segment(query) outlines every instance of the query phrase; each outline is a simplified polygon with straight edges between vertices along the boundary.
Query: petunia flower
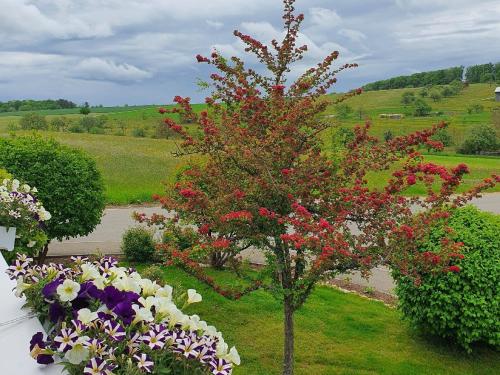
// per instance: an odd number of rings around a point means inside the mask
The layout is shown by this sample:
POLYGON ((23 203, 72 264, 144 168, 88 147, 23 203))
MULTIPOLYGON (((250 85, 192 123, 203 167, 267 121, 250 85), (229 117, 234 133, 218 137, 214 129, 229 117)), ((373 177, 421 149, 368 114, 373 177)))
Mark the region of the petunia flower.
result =
POLYGON ((56 291, 61 301, 66 302, 74 300, 77 296, 79 291, 80 291, 80 284, 68 279, 66 279, 62 284, 57 287, 56 291))
POLYGON ((190 304, 200 302, 202 301, 202 296, 193 289, 188 289, 187 294, 188 294, 188 298, 187 303, 190 304))
POLYGON ((150 359, 145 353, 140 354, 142 355, 134 355, 133 358, 137 361, 137 365, 139 369, 146 371, 147 373, 151 373, 153 368, 154 364, 150 359))
POLYGON ((53 340, 57 345, 57 350, 61 352, 65 352, 72 348, 77 341, 79 337, 79 335, 74 330, 67 328, 62 328, 59 333, 59 334, 55 336, 53 340))

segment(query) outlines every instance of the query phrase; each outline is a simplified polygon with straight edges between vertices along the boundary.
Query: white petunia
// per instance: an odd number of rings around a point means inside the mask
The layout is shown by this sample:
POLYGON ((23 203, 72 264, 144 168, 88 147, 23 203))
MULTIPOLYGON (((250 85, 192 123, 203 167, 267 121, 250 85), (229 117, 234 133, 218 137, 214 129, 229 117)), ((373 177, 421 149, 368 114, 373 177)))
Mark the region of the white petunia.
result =
POLYGON ((97 312, 93 312, 89 309, 87 308, 83 308, 78 311, 78 320, 84 324, 88 324, 94 320, 98 318, 98 316, 97 312))
POLYGON ((142 308, 137 305, 133 305, 132 307, 135 312, 135 317, 131 324, 134 324, 140 322, 149 322, 153 320, 153 316, 150 310, 145 308, 142 308))
POLYGON ((173 292, 173 288, 169 285, 165 285, 156 290, 155 296, 158 297, 162 297, 166 298, 170 300, 172 299, 173 292))
POLYGON ((66 279, 62 284, 57 287, 56 291, 61 301, 66 302, 74 300, 77 296, 79 291, 80 291, 80 284, 68 279, 66 279))
POLYGON ((230 350, 228 355, 225 356, 225 359, 230 362, 234 363, 235 365, 239 365, 241 364, 241 360, 238 352, 236 348, 233 346, 230 350))
POLYGON ((89 349, 84 345, 85 339, 88 339, 88 337, 82 337, 78 339, 78 340, 69 351, 67 351, 65 355, 65 359, 72 364, 77 365, 87 360, 89 356, 89 349))
POLYGON ((83 281, 92 280, 98 278, 101 276, 98 270, 95 265, 88 263, 83 263, 81 266, 82 273, 81 276, 83 281))
POLYGON ((187 294, 188 294, 188 298, 187 303, 190 304, 200 302, 202 301, 202 296, 193 289, 188 289, 187 294))

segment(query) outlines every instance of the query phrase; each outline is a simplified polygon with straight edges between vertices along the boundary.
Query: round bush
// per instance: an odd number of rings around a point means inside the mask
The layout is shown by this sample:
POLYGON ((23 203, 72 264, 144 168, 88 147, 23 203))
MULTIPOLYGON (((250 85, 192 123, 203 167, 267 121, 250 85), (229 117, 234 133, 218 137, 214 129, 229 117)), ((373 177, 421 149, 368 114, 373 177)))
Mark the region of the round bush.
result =
POLYGON ((9 140, 0 138, 0 167, 4 168, 17 178, 38 189, 38 196, 52 216, 51 220, 47 222, 45 230, 50 240, 85 235, 91 232, 100 221, 104 207, 104 188, 101 176, 93 159, 82 151, 64 146, 53 140, 48 140, 38 137, 19 137, 9 140))
POLYGON ((153 239, 153 234, 147 229, 140 227, 136 227, 127 230, 123 235, 121 248, 127 259, 131 261, 138 261, 145 262, 153 260, 155 252, 155 243, 153 239))
MULTIPOLYGON (((452 340, 470 352, 472 344, 478 342, 488 343, 494 346, 500 346, 500 296, 498 288, 500 284, 500 216, 482 212, 471 206, 456 210, 450 219, 449 226, 454 229, 453 240, 464 243, 463 251, 464 259, 455 263, 462 269, 457 273, 452 272, 424 275, 420 286, 416 286, 408 277, 395 275, 397 283, 396 291, 399 298, 399 306, 405 317, 409 319, 414 326, 428 333, 452 340)), ((439 241, 444 235, 444 225, 437 225, 432 229, 430 239, 421 251, 431 251, 439 246, 439 241)))

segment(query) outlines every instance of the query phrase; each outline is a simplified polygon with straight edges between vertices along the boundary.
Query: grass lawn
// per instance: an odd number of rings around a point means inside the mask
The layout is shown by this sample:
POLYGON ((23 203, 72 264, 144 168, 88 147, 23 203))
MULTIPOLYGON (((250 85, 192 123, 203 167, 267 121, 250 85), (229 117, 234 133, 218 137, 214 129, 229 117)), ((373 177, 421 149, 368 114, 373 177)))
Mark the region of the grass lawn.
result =
MULTIPOLYGON (((371 301, 358 296, 344 293, 328 287, 318 287, 304 306, 296 315, 296 375, 368 374, 461 374, 491 374, 500 373, 500 354, 484 347, 473 355, 468 355, 443 343, 424 339, 409 329, 401 320, 398 312, 376 301, 371 301)), ((243 364, 235 370, 234 375, 279 375, 282 358, 282 309, 279 303, 265 291, 254 292, 238 301, 230 301, 219 295, 183 271, 173 267, 164 267, 164 280, 174 287, 181 284, 183 288, 196 288, 203 296, 203 302, 189 307, 187 313, 200 315, 204 320, 220 329, 229 345, 235 345, 239 350, 243 364)), ((231 276, 223 271, 219 275, 214 270, 211 276, 216 276, 221 284, 233 282, 231 276)))

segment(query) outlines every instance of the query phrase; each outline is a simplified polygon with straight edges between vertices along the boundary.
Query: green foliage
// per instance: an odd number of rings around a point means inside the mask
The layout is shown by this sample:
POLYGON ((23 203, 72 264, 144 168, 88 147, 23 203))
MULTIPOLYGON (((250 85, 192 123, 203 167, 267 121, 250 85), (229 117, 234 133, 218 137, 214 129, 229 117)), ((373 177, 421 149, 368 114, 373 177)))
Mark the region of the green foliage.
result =
MULTIPOLYGON (((449 224, 453 231, 453 240, 464 243, 463 252, 465 259, 456 261, 461 270, 457 273, 451 272, 424 275, 420 286, 416 286, 407 276, 396 275, 397 285, 396 291, 399 298, 399 305, 405 317, 411 321, 413 325, 428 333, 452 340, 468 350, 471 350, 471 345, 476 342, 482 342, 500 347, 500 296, 498 289, 500 278, 500 216, 482 212, 471 206, 454 211, 449 224)), ((432 251, 440 246, 440 239, 445 235, 445 225, 437 225, 432 229, 429 241, 422 246, 422 251, 432 251)))
POLYGON ((388 131, 385 131, 383 136, 385 141, 387 142, 394 138, 393 134, 391 130, 386 130, 388 131))
POLYGON ((405 91, 402 96, 401 103, 404 105, 409 105, 415 101, 415 96, 414 92, 409 91, 405 91))
POLYGON ((473 104, 467 107, 467 113, 470 114, 475 114, 482 113, 484 110, 484 106, 480 104, 473 104))
POLYGON ((81 113, 79 114, 86 115, 90 114, 91 110, 88 102, 85 102, 84 106, 81 107, 79 112, 81 113))
POLYGON ((489 125, 480 125, 473 128, 468 137, 459 148, 458 152, 464 154, 478 154, 486 152, 498 151, 500 146, 497 140, 497 136, 495 128, 489 125))
POLYGON ((434 90, 429 95, 430 98, 435 102, 439 102, 442 98, 442 96, 438 91, 434 90))
POLYGON ((441 95, 444 97, 450 97, 454 95, 455 95, 455 93, 453 89, 448 86, 445 86, 441 91, 441 95))
POLYGON ((0 168, 0 183, 5 179, 10 179, 12 176, 4 169, 0 168))
POLYGON ((152 232, 142 227, 135 227, 127 230, 122 237, 122 241, 121 248, 123 252, 128 260, 138 262, 138 261, 145 262, 151 261, 154 259, 155 251, 155 244, 152 232))
POLYGON ((90 233, 100 221, 104 207, 104 192, 101 176, 96 167, 94 160, 82 151, 64 146, 53 140, 47 140, 37 137, 21 137, 10 140, 0 139, 0 165, 21 180, 38 189, 38 196, 43 203, 45 208, 52 214, 52 219, 47 222, 45 229, 49 239, 61 239, 90 233))
POLYGON ((348 105, 344 103, 340 104, 338 104, 335 108, 335 110, 336 114, 339 119, 344 119, 348 118, 353 111, 353 109, 348 105))
POLYGON ((481 83, 488 82, 492 81, 494 77, 500 74, 500 68, 499 64, 486 63, 486 64, 476 65, 468 67, 466 73, 466 78, 469 83, 481 83))
POLYGON ((132 135, 135 137, 142 138, 146 136, 146 133, 144 128, 134 128, 132 132, 132 135))
POLYGON ((429 115, 432 110, 432 107, 424 100, 419 98, 415 100, 414 105, 414 110, 413 114, 417 117, 421 117, 429 115))
POLYGON ((20 125, 23 130, 46 130, 48 127, 47 120, 46 122, 45 116, 35 113, 31 112, 22 116, 19 122, 20 125))
POLYGON ((430 138, 433 140, 441 142, 443 146, 448 147, 452 145, 453 143, 451 135, 448 132, 446 128, 442 128, 444 129, 440 129, 430 138))
POLYGON ((56 117, 52 118, 51 123, 50 121, 49 129, 55 131, 65 131, 69 128, 70 122, 67 118, 63 116, 58 116, 60 117, 56 117))
POLYGON ((391 78, 386 80, 378 81, 368 84, 363 87, 365 91, 378 90, 382 90, 415 87, 421 87, 429 85, 443 85, 448 84, 456 80, 461 80, 464 67, 460 66, 446 69, 417 73, 407 76, 400 76, 391 78))
POLYGON ((79 126, 85 131, 91 133, 97 134, 101 134, 104 133, 104 127, 107 121, 107 117, 105 116, 99 116, 95 117, 91 116, 85 116, 79 119, 79 126), (96 129, 102 129, 102 132, 96 131, 96 129))
POLYGON ((50 110, 56 109, 60 109, 75 108, 76 104, 70 101, 63 99, 56 100, 41 100, 37 101, 33 100, 14 100, 6 102, 0 102, 0 112, 27 111, 50 110))
POLYGON ((159 285, 163 285, 163 268, 157 265, 151 265, 140 271, 142 277, 145 278, 149 279, 156 282, 159 285))

